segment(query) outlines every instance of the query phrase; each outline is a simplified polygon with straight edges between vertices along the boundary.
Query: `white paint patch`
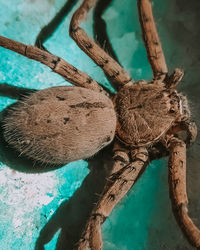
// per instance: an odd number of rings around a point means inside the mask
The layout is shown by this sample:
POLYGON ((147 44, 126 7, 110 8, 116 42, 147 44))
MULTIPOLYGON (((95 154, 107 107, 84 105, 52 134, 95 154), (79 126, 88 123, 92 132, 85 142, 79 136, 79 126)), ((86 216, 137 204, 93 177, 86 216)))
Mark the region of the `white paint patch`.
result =
POLYGON ((7 205, 8 209, 5 214, 0 214, 0 221, 10 217, 13 225, 13 229, 15 234, 20 237, 24 234, 24 232, 30 233, 34 230, 29 230, 37 225, 40 221, 40 209, 45 205, 49 204, 57 195, 57 188, 55 188, 58 184, 58 180, 55 173, 53 172, 38 174, 28 174, 17 172, 6 167, 0 167, 0 203, 7 205), (37 214, 37 218, 35 218, 35 214, 37 214))

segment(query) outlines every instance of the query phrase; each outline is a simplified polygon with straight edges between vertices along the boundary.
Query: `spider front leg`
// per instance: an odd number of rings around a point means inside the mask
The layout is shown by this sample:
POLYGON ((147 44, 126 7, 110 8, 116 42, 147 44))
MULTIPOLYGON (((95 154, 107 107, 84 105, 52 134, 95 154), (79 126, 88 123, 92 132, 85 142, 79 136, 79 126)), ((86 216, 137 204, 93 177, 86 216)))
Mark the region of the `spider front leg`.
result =
POLYGON ((164 55, 159 37, 156 27, 155 22, 153 17, 152 8, 151 4, 149 0, 138 0, 138 5, 139 15, 144 41, 147 53, 147 56, 151 66, 155 80, 163 81, 165 78, 168 71, 164 55))
POLYGON ((166 64, 165 57, 163 52, 162 47, 156 27, 156 25, 154 19, 152 10, 152 6, 150 2, 150 0, 138 0, 138 5, 139 17, 141 25, 145 47, 147 52, 147 56, 151 66, 153 73, 155 82, 164 82, 167 89, 168 88, 173 88, 182 80, 184 73, 182 69, 176 68, 172 74, 168 76, 168 69, 166 64))
POLYGON ((178 222, 187 238, 188 238, 192 245, 196 247, 200 247, 200 231, 195 225, 191 219, 188 214, 188 208, 187 210, 188 201, 186 189, 186 144, 181 140, 177 138, 173 137, 170 141, 170 148, 169 146, 170 151, 169 164, 169 188, 173 211, 178 222))
POLYGON ((85 19, 90 9, 96 5, 97 0, 84 0, 82 4, 74 14, 71 21, 70 26, 70 35, 81 49, 103 70, 105 74, 109 79, 111 83, 117 89, 121 87, 132 80, 129 74, 110 56, 101 48, 95 43, 93 39, 90 39, 83 29, 80 26, 81 22, 85 19))
POLYGON ((89 246, 93 250, 98 250, 102 249, 101 225, 110 214, 114 208, 118 203, 127 193, 134 184, 139 177, 143 171, 148 162, 148 154, 146 148, 139 148, 130 152, 131 158, 129 156, 125 151, 119 151, 115 152, 114 159, 114 164, 110 173, 108 177, 103 191, 100 196, 100 198, 92 212, 87 224, 83 231, 82 236, 75 249, 85 249, 89 246))

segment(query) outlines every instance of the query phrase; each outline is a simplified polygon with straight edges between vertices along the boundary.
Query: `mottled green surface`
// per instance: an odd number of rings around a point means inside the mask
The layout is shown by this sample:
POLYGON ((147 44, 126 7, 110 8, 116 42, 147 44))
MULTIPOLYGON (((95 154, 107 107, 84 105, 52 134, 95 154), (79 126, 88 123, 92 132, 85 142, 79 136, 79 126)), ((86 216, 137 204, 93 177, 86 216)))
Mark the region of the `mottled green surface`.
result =
MULTIPOLYGON (((87 163, 83 161, 79 161, 53 172, 34 175, 15 172, 2 164, 0 168, 0 249, 6 250, 11 249, 18 249, 23 250, 34 249, 34 245, 40 231, 54 212, 61 202, 69 198, 80 184, 88 172, 87 163)), ((184 239, 173 217, 168 196, 166 159, 152 163, 128 195, 113 212, 103 226, 104 250, 126 250, 192 249, 184 239)), ((154 8, 159 31, 162 39, 170 70, 177 66, 183 67, 187 72, 185 84, 183 90, 189 93, 195 116, 198 116, 198 110, 193 103, 199 104, 198 91, 191 91, 190 85, 194 89, 197 85, 199 62, 195 50, 197 46, 194 41, 198 38, 194 25, 196 18, 195 8, 200 7, 195 0, 190 3, 170 0, 162 1, 154 0, 154 8)), ((111 41, 121 63, 131 74, 134 79, 151 79, 152 75, 146 56, 138 20, 136 1, 128 0, 113 0, 112 4, 103 17, 108 23, 108 30, 111 41)), ((34 0, 0 0, 0 34, 27 44, 33 44, 36 37, 41 28, 49 21, 65 2, 65 0, 34 0)), ((67 83, 60 77, 52 72, 46 67, 7 50, 0 48, 1 63, 0 68, 0 81, 14 85, 40 89, 52 86, 63 85, 67 83)), ((108 86, 107 80, 99 69, 75 44, 68 36, 69 21, 71 17, 71 12, 50 39, 45 44, 50 51, 62 57, 78 68, 88 73, 94 78, 108 86)), ((199 189, 199 172, 196 167, 199 157, 199 149, 197 145, 190 151, 189 160, 191 166, 189 174, 189 191, 192 204, 192 216, 199 219, 198 214, 200 206, 198 197, 199 189)), ((0 97, 0 108, 2 109, 12 102, 10 99, 0 97)), ((84 25, 92 35, 91 18, 84 25)), ((44 249, 54 249, 56 237, 44 249)))

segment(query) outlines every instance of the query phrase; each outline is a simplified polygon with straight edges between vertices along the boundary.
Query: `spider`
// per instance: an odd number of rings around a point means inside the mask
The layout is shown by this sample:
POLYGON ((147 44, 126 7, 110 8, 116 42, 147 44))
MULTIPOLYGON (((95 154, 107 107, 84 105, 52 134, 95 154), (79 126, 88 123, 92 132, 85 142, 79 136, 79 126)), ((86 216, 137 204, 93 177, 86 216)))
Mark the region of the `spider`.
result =
POLYGON ((76 86, 72 87, 67 86, 50 88, 32 93, 28 96, 19 100, 15 106, 10 108, 3 120, 4 137, 8 144, 14 148, 20 153, 34 160, 47 164, 63 164, 80 159, 89 158, 110 144, 112 145, 113 163, 112 168, 108 175, 103 189, 82 231, 80 238, 74 248, 79 249, 102 249, 101 226, 116 205, 131 188, 151 159, 159 157, 169 153, 169 187, 173 210, 176 218, 187 238, 195 247, 200 247, 200 232, 189 217, 187 209, 186 178, 186 148, 196 139, 197 129, 195 123, 190 120, 190 113, 186 97, 174 89, 183 77, 183 70, 175 69, 173 73, 169 75, 161 45, 153 17, 151 4, 149 0, 138 0, 138 8, 145 46, 154 77, 151 82, 143 81, 134 82, 126 71, 96 43, 90 38, 80 26, 81 22, 86 18, 89 10, 95 6, 97 0, 85 0, 72 17, 69 31, 71 36, 80 48, 100 67, 117 91, 116 95, 112 94, 90 77, 62 59, 44 50, 34 46, 29 46, 7 38, 0 36, 0 46, 16 52, 44 64, 76 86))

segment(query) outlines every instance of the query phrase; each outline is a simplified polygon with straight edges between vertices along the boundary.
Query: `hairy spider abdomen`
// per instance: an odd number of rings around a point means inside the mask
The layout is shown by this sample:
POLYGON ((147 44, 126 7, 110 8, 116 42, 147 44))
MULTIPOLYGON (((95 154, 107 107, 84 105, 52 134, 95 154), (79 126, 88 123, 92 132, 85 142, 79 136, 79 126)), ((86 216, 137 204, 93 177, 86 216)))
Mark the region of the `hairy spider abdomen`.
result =
POLYGON ((167 89, 161 84, 148 83, 144 81, 141 81, 134 84, 125 87, 120 90, 117 94, 114 99, 114 103, 117 115, 117 137, 123 142, 127 145, 134 146, 134 147, 147 145, 157 140, 171 127, 173 123, 180 115, 180 98, 175 89, 167 89))
POLYGON ((55 87, 39 91, 24 99, 16 103, 14 107, 10 109, 7 116, 4 120, 4 137, 7 142, 21 153, 29 157, 46 163, 57 164, 61 164, 90 157, 107 145, 112 141, 115 134, 116 124, 116 116, 112 102, 109 98, 102 94, 85 88, 75 87, 55 87))

